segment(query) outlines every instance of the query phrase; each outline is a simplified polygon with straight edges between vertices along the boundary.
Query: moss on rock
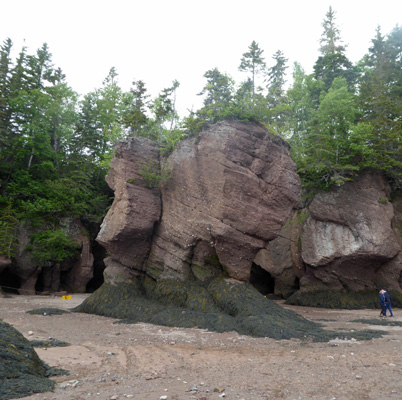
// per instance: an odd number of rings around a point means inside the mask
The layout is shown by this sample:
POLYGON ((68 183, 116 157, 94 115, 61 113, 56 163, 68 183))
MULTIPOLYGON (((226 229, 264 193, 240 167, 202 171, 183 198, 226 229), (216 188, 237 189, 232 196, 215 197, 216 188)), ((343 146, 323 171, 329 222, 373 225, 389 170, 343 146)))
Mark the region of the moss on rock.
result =
MULTIPOLYGON (((378 291, 372 290, 353 292, 343 292, 327 290, 328 291, 321 290, 319 291, 315 291, 305 292, 301 291, 297 292, 286 300, 285 304, 292 305, 306 306, 322 308, 341 309, 380 309, 378 291)), ((397 307, 402 307, 402 294, 398 292, 390 291, 392 299, 392 306, 397 307)))
POLYGON ((10 325, 0 320, 0 398, 3 400, 26 397, 34 393, 39 393, 52 391, 54 387, 54 382, 49 379, 50 371, 49 367, 41 361, 30 342, 20 333, 10 325))

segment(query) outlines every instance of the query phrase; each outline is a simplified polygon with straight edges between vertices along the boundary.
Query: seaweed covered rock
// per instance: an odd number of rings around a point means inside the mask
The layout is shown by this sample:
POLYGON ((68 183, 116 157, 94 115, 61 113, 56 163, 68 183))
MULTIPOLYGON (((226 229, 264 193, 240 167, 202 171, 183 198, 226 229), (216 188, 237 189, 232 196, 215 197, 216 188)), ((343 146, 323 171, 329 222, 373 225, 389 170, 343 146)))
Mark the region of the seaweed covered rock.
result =
MULTIPOLYGON (((211 280, 208 284, 202 285, 193 282, 167 281, 155 282, 148 280, 142 282, 138 280, 136 285, 122 285, 116 286, 105 284, 95 292, 80 305, 73 310, 77 312, 93 313, 120 319, 126 323, 145 322, 159 325, 189 328, 200 328, 218 332, 236 331, 241 334, 259 337, 269 337, 277 339, 285 339, 296 338, 304 340, 309 339, 316 341, 326 341, 341 335, 340 333, 328 332, 315 323, 307 320, 291 310, 287 310, 263 296, 249 284, 220 277, 211 280)), ((349 337, 347 333, 341 336, 349 337)))
MULTIPOLYGON (((379 309, 378 291, 374 290, 369 290, 352 292, 329 290, 319 290, 315 291, 298 291, 287 299, 285 303, 291 305, 308 306, 313 307, 339 309, 379 309)), ((392 307, 402 307, 402 294, 397 291, 389 291, 392 298, 392 307)))
POLYGON ((23 337, 24 336, 6 322, 0 320, 0 398, 4 400, 24 397, 36 393, 52 391, 54 387, 54 382, 49 379, 49 369, 40 359, 29 341, 23 337))

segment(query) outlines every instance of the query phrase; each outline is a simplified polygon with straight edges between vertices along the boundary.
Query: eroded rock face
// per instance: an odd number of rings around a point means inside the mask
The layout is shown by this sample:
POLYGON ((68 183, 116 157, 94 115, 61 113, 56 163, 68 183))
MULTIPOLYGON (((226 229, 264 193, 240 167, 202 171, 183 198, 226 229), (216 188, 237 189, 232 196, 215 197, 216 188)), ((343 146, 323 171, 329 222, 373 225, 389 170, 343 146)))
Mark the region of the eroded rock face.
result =
POLYGON ((106 179, 108 184, 115 193, 115 199, 101 226, 101 229, 96 240, 105 248, 114 261, 119 263, 123 266, 139 270, 143 269, 146 258, 150 250, 153 231, 155 224, 159 221, 161 213, 161 204, 159 188, 147 188, 147 183, 141 174, 146 168, 159 167, 159 154, 157 145, 148 139, 139 137, 140 138, 129 138, 125 141, 118 144, 116 154, 111 163, 110 169, 106 179))
POLYGON ((286 298, 299 289, 299 280, 304 275, 305 270, 301 255, 299 239, 301 233, 302 225, 299 223, 301 212, 300 210, 294 210, 289 218, 282 228, 278 237, 268 243, 266 248, 260 250, 254 260, 254 263, 270 274, 275 282, 273 292, 276 295, 286 298))
POLYGON ((93 272, 94 257, 92 253, 90 240, 87 234, 84 234, 84 228, 80 222, 76 220, 69 220, 68 223, 69 224, 68 229, 70 236, 80 243, 80 258, 72 264, 69 262, 63 262, 61 266, 61 270, 64 274, 63 283, 63 289, 72 292, 81 293, 85 293, 88 282, 92 279, 94 270, 93 272))
POLYGON ((17 254, 13 257, 13 261, 10 267, 13 274, 20 280, 19 293, 31 295, 35 293, 37 284, 39 279, 43 291, 56 292, 62 289, 71 291, 84 293, 86 290, 86 286, 93 276, 93 257, 91 249, 90 241, 80 220, 67 218, 59 222, 68 232, 69 236, 80 244, 80 255, 79 259, 73 262, 67 261, 50 265, 46 267, 41 267, 36 264, 27 248, 30 243, 30 236, 37 231, 31 226, 20 224, 17 235, 19 244, 17 254))
POLYGON ((193 258, 199 262, 199 249, 202 242, 203 251, 210 254, 203 261, 208 263, 209 258, 216 256, 219 262, 231 277, 242 281, 248 280, 252 263, 258 250, 265 247, 266 243, 276 237, 291 211, 298 201, 300 182, 295 170, 295 166, 289 155, 288 147, 283 141, 268 134, 266 130, 256 125, 243 123, 220 123, 201 135, 197 144, 192 140, 185 141, 169 158, 168 164, 172 171, 172 177, 162 191, 163 207, 163 215, 160 226, 155 235, 148 263, 148 273, 156 277, 166 278, 177 277, 185 278, 193 275, 193 258))
MULTIPOLYGON (((401 291, 402 287, 402 250, 391 260, 380 267, 376 274, 376 282, 378 283, 377 287, 386 288, 389 290, 401 291)), ((401 249, 402 249, 402 195, 398 197, 393 199, 392 204, 394 209, 394 213, 393 228, 395 233, 395 237, 401 249)))
MULTIPOLYGON (((308 209, 308 219, 304 225, 301 237, 302 257, 306 267, 306 272, 301 281, 302 288, 315 289, 330 288, 334 290, 344 289, 354 291, 375 288, 378 284, 378 273, 381 268, 396 257, 401 249, 400 241, 393 227, 394 211, 393 205, 387 200, 391 190, 384 179, 378 174, 364 173, 355 182, 349 183, 333 191, 316 195, 308 209)), ((386 281, 394 281, 393 287, 397 286, 398 279, 394 279, 398 273, 394 267, 390 269, 394 271, 386 281)))
POLYGON ((117 262, 122 266, 142 270, 155 279, 202 279, 217 273, 218 265, 224 268, 230 277, 243 281, 248 280, 252 263, 258 251, 277 236, 299 199, 300 183, 294 163, 290 157, 288 145, 280 139, 272 136, 263 128, 254 124, 237 122, 217 124, 197 138, 183 141, 168 159, 167 164, 171 177, 161 191, 162 203, 158 189, 146 189, 138 174, 138 160, 145 158, 157 162, 156 147, 143 138, 134 138, 120 144, 117 151, 118 155, 113 161, 107 182, 115 192, 115 202, 105 219, 97 239, 107 250, 113 260, 113 269, 117 262), (126 182, 130 177, 135 177, 131 184, 126 182))
POLYGON ((300 182, 287 145, 280 139, 272 136, 263 128, 254 124, 237 122, 223 122, 212 127, 197 138, 186 139, 171 155, 165 163, 171 177, 162 188, 148 188, 140 171, 144 163, 160 163, 157 146, 145 138, 132 138, 120 143, 107 180, 115 194, 115 201, 104 221, 97 240, 105 247, 110 257, 106 259, 105 282, 114 285, 132 281, 144 274, 156 280, 189 280, 208 281, 225 271, 230 277, 243 282, 250 281, 250 273, 261 268, 274 283, 273 293, 286 298, 299 288, 303 291, 327 290, 350 291, 371 290, 380 287, 401 291, 402 249, 401 222, 402 199, 399 204, 400 211, 395 211, 398 204, 389 202, 390 188, 380 174, 364 173, 357 180, 325 193, 317 194, 307 209, 299 209, 300 182))

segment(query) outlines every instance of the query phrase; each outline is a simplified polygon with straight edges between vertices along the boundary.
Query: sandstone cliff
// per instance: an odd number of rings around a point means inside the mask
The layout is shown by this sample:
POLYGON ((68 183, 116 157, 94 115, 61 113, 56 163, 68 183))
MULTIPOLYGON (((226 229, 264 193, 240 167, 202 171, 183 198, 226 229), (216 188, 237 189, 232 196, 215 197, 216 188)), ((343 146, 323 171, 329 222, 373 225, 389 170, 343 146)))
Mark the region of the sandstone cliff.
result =
MULTIPOLYGON (((337 290, 345 289, 351 291, 356 291, 377 288, 377 275, 381 273, 381 269, 399 253, 401 249, 398 239, 398 235, 393 226, 395 215, 394 207, 389 200, 390 188, 379 174, 364 173, 354 182, 327 193, 316 195, 308 209, 308 218, 303 227, 301 239, 302 257, 306 266, 306 272, 302 280, 302 286, 311 286, 320 285, 337 290)), ((401 289, 394 275, 382 280, 381 284, 390 289, 401 289)))
POLYGON ((168 159, 165 168, 170 172, 170 177, 162 189, 146 187, 141 171, 145 164, 158 162, 156 145, 144 138, 130 138, 119 145, 107 179, 115 194, 115 201, 104 221, 97 239, 107 250, 110 258, 106 260, 105 280, 115 282, 118 276, 126 278, 141 271, 154 279, 205 280, 224 272, 231 278, 248 282, 253 262, 258 252, 278 235, 293 209, 299 203, 300 183, 294 163, 290 157, 288 145, 282 140, 269 134, 265 129, 257 125, 238 122, 216 124, 198 138, 184 140, 168 159))
POLYGON ((296 211, 285 226, 282 236, 271 242, 265 251, 269 256, 259 260, 260 264, 273 275, 277 276, 278 284, 289 288, 296 279, 299 283, 299 291, 288 300, 289 304, 312 305, 319 305, 331 307, 377 306, 377 289, 385 288, 394 292, 395 301, 399 304, 402 285, 402 247, 401 222, 402 200, 397 198, 391 199, 391 189, 381 174, 373 172, 364 172, 354 181, 329 191, 318 194, 314 197, 308 207, 296 211), (341 300, 339 296, 328 296, 329 292, 352 294, 349 298, 341 300), (326 299, 317 295, 306 295, 320 292, 328 294, 326 299), (363 292, 367 293, 356 302, 353 297, 363 292), (281 253, 273 250, 280 247, 281 253), (284 240, 284 236, 288 237, 289 241, 284 240))
POLYGON ((251 283, 265 294, 270 293, 286 298, 296 292, 301 293, 323 291, 354 292, 375 291, 382 287, 401 292, 401 264, 400 203, 390 201, 390 189, 382 175, 367 171, 356 180, 328 192, 317 194, 306 209, 300 209, 300 182, 286 143, 257 125, 238 122, 222 122, 202 133, 200 137, 187 139, 163 163, 156 144, 144 138, 130 138, 119 144, 107 180, 115 194, 115 200, 104 221, 97 239, 107 250, 109 258, 105 260, 107 267, 104 274, 106 283, 119 284, 133 281, 139 276, 146 276, 157 282, 166 280, 207 282, 223 274, 238 281, 251 283), (162 165, 170 177, 164 185, 150 187, 143 172, 147 165, 162 165))

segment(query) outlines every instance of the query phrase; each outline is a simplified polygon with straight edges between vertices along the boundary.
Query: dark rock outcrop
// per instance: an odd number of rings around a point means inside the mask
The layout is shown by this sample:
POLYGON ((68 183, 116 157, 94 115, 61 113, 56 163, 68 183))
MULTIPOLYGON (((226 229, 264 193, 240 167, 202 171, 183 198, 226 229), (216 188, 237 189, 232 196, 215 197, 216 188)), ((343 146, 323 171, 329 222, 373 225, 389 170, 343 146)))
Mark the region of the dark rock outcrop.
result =
POLYGON ((22 334, 4 321, 0 320, 0 398, 4 400, 25 397, 37 393, 52 391, 55 385, 53 381, 49 379, 50 371, 49 367, 40 360, 34 349, 28 340, 24 338, 22 334))
POLYGON ((12 263, 9 267, 15 277, 19 282, 16 288, 22 294, 34 294, 39 283, 42 291, 56 292, 60 290, 67 290, 75 292, 85 292, 87 284, 93 276, 93 256, 91 250, 90 240, 81 222, 77 219, 66 218, 59 223, 68 233, 69 237, 73 239, 78 243, 80 250, 80 255, 78 259, 73 261, 66 261, 59 263, 51 263, 45 267, 36 265, 29 250, 30 239, 31 235, 44 228, 34 228, 29 225, 20 224, 17 235, 19 244, 17 253, 13 256, 12 263))

